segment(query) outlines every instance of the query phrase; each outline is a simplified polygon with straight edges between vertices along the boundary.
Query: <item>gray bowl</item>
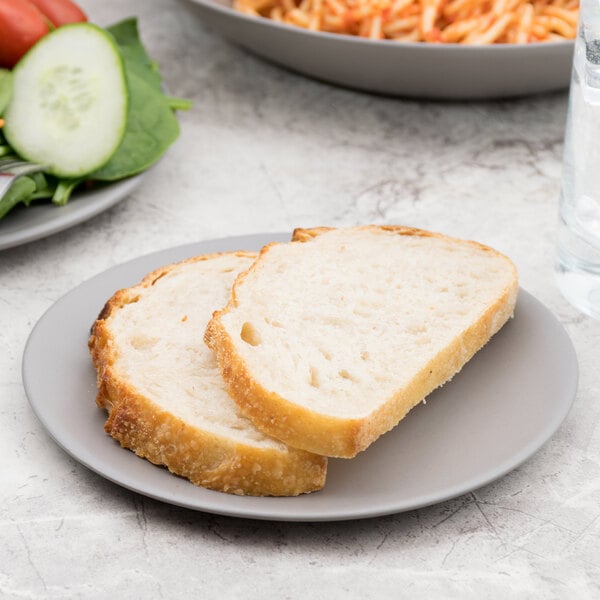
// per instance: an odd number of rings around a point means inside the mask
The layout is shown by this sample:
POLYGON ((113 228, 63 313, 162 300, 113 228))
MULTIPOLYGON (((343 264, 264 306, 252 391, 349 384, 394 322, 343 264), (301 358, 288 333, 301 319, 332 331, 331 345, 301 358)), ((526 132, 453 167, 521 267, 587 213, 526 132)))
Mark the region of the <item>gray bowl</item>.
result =
POLYGON ((262 18, 248 16, 232 9, 229 0, 185 0, 185 4, 213 29, 231 41, 272 62, 317 79, 347 87, 387 95, 436 99, 471 100, 521 96, 564 89, 569 85, 574 44, 570 41, 527 44, 509 44, 482 46, 466 46, 454 44, 432 44, 369 40, 350 36, 309 31, 262 18))

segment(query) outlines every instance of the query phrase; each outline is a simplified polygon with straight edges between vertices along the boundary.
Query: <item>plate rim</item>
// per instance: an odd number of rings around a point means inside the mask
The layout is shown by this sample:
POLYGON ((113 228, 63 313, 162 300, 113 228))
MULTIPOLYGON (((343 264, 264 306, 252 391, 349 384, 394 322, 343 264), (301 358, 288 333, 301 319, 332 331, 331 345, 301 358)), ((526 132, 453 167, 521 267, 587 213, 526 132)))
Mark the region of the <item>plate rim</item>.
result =
MULTIPOLYGON (((91 191, 83 190, 74 194, 66 206, 71 207, 75 206, 69 213, 60 215, 61 206, 50 206, 48 201, 38 206, 56 210, 56 215, 32 226, 23 228, 7 233, 2 233, 2 225, 12 216, 9 212, 0 222, 0 251, 20 246, 58 233, 88 220, 109 209, 130 195, 141 184, 146 172, 128 178, 110 183, 97 190, 100 196, 86 204, 76 204, 80 200, 84 200, 89 197, 91 191)), ((34 205, 21 209, 25 211, 34 210, 39 207, 34 205)))
MULTIPOLYGON (((228 250, 244 249, 244 245, 254 242, 281 241, 289 240, 289 233, 266 233, 223 237, 183 244, 147 253, 112 266, 83 281, 69 290, 50 305, 35 323, 26 341, 21 362, 21 375, 29 406, 50 437, 69 456, 93 472, 116 485, 155 500, 196 511, 231 517, 261 520, 299 522, 330 522, 372 518, 414 510, 441 503, 473 491, 500 479, 521 465, 537 453, 554 435, 569 413, 575 401, 579 378, 579 366, 574 345, 565 327, 547 307, 531 293, 520 287, 518 299, 524 299, 536 305, 536 310, 542 310, 558 327, 566 343, 565 350, 571 363, 572 383, 568 400, 562 404, 562 411, 554 413, 554 419, 518 452, 483 475, 475 475, 461 483, 443 487, 444 492, 425 494, 403 503, 384 502, 375 509, 364 506, 358 509, 347 508, 333 512, 329 510, 313 511, 309 514, 300 513, 278 508, 258 511, 250 506, 244 506, 245 499, 257 500, 252 496, 235 496, 199 487, 203 497, 197 502, 189 502, 184 499, 179 499, 169 490, 158 494, 143 485, 128 482, 119 471, 115 476, 113 465, 103 463, 99 466, 82 457, 72 450, 64 440, 60 439, 32 399, 29 386, 28 357, 39 327, 45 322, 55 307, 82 288, 106 277, 108 273, 120 270, 127 272, 134 264, 149 260, 158 261, 160 257, 169 254, 183 256, 206 252, 201 248, 211 244, 237 244, 228 250)), ((185 486, 194 485, 185 479, 167 472, 166 476, 180 480, 185 486)), ((264 498, 285 503, 295 498, 264 498)))

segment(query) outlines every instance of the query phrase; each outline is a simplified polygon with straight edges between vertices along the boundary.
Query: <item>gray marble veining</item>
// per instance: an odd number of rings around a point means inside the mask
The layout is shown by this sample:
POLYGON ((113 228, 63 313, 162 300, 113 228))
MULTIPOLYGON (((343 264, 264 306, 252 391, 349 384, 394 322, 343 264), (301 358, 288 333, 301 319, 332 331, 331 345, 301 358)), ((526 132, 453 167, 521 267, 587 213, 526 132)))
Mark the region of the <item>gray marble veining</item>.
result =
POLYGON ((139 15, 141 32, 150 52, 161 63, 171 92, 194 99, 194 110, 181 114, 182 137, 133 195, 94 219, 57 235, 0 253, 0 598, 339 598, 600 598, 600 324, 578 314, 560 295, 552 279, 553 246, 566 102, 566 93, 511 101, 479 103, 415 102, 356 93, 305 79, 263 62, 217 37, 169 0, 87 0, 82 3, 96 22, 106 24, 133 14, 139 15), (286 231, 298 226, 347 225, 366 222, 407 224, 480 240, 512 256, 520 271, 522 285, 553 310, 572 336, 580 362, 580 388, 573 409, 555 436, 529 461, 499 481, 454 500, 409 513, 347 523, 291 524, 240 520, 189 511, 148 499, 109 483, 69 458, 48 436, 29 408, 21 382, 20 363, 28 333, 46 309, 73 286, 113 265, 151 251, 193 241, 248 233, 286 231))

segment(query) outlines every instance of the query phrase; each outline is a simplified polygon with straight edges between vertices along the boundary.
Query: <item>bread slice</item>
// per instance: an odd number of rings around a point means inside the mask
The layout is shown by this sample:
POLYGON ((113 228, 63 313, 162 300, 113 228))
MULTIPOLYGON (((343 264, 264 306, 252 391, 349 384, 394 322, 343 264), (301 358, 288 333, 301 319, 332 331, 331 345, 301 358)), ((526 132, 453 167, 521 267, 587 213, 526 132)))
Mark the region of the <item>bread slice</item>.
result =
POLYGON ((455 374, 512 316, 518 291, 517 269, 509 259, 486 246, 416 229, 388 226, 365 226, 352 228, 295 230, 293 242, 267 245, 251 268, 237 278, 228 305, 212 317, 204 339, 214 351, 230 393, 242 411, 262 431, 306 451, 337 457, 352 457, 398 423, 408 411, 455 374))
POLYGON ((93 326, 89 346, 98 374, 98 404, 110 413, 104 429, 125 447, 154 463, 164 465, 171 471, 207 488, 235 494, 289 496, 320 489, 324 484, 326 473, 326 458, 294 449, 259 432, 239 411, 227 393, 213 354, 202 341, 202 335, 215 307, 222 306, 228 297, 235 276, 253 262, 255 254, 241 252, 201 256, 156 270, 145 277, 140 284, 117 292, 107 303, 93 326))

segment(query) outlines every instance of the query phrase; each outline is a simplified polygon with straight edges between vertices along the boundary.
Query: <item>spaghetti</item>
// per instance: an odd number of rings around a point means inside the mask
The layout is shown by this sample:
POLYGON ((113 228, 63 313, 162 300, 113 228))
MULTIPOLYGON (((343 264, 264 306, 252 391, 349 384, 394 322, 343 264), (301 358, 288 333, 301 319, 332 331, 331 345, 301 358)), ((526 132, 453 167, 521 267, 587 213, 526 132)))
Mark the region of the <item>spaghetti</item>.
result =
POLYGON ((234 0, 234 7, 241 12, 312 30, 350 35, 379 40, 472 44, 513 43, 519 44, 569 39, 576 37, 579 0, 234 0))

